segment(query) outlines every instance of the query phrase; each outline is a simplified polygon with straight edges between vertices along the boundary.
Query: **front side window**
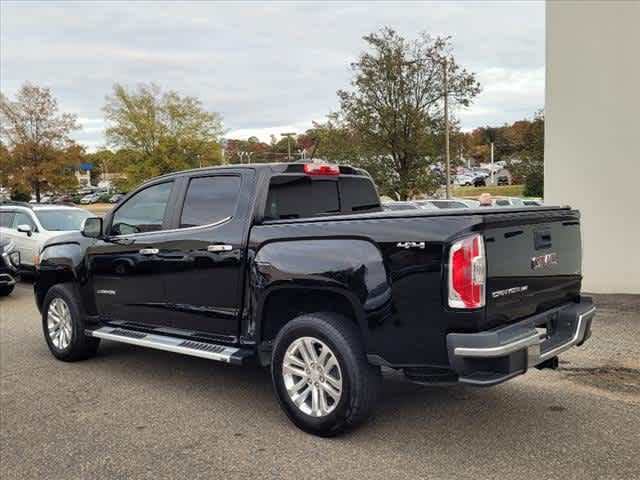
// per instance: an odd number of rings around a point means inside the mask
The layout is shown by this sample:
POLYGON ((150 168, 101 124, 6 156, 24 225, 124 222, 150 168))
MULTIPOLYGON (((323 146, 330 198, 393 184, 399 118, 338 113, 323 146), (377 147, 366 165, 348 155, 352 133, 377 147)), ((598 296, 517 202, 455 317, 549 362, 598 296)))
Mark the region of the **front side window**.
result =
POLYGON ((211 176, 190 179, 179 224, 181 228, 208 225, 233 216, 236 208, 240 186, 240 176, 211 176))
POLYGON ((21 212, 16 212, 13 221, 13 229, 17 230, 20 225, 27 225, 31 227, 32 231, 36 231, 36 227, 35 223, 29 215, 25 213, 21 212))
POLYGON ((165 213, 169 198, 172 188, 173 182, 166 182, 146 188, 137 193, 125 202, 121 207, 117 209, 113 217, 110 235, 122 235, 151 232, 162 230, 165 213))

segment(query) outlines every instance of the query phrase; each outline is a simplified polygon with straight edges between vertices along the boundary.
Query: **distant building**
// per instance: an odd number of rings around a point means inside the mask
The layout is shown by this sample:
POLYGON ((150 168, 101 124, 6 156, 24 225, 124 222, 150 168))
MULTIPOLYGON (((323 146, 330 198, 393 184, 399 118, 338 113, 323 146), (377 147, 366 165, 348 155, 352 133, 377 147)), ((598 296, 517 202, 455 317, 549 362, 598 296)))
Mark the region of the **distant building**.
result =
POLYGON ((82 187, 92 186, 91 185, 90 170, 84 170, 80 169, 75 171, 75 175, 78 181, 78 185, 82 187))

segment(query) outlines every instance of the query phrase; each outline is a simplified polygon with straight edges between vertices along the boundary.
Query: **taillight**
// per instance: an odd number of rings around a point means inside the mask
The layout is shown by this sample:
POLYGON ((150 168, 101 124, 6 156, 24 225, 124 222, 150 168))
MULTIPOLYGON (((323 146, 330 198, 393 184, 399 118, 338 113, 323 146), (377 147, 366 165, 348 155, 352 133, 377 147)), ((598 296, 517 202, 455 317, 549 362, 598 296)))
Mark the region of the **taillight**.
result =
POLYGON ((450 249, 449 258, 448 305, 453 308, 473 309, 485 306, 485 285, 486 281, 484 243, 481 235, 477 234, 455 242, 450 249))
POLYGON ((339 165, 324 164, 304 163, 304 173, 308 175, 338 176, 340 174, 339 165))

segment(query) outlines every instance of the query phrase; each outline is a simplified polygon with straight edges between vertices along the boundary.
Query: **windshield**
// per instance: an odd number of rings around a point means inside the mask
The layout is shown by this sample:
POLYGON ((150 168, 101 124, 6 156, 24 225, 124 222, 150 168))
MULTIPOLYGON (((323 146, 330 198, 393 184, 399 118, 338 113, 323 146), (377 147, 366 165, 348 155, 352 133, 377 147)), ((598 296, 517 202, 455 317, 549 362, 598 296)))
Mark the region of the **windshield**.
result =
POLYGON ((90 212, 80 209, 49 209, 34 212, 36 215, 43 228, 50 231, 59 231, 80 230, 83 220, 91 216, 90 212))

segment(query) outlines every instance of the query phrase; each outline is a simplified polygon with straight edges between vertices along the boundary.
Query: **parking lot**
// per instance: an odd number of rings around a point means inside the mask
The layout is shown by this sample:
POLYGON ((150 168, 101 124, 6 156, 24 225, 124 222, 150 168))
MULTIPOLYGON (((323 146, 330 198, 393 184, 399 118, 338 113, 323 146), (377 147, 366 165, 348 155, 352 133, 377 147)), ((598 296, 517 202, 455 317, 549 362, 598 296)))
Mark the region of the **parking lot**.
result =
POLYGON ((529 478, 624 479, 637 478, 640 467, 640 298, 629 296, 596 297, 599 310, 590 343, 561 357, 560 370, 535 371, 490 390, 465 387, 424 387, 405 382, 400 376, 387 372, 376 416, 361 428, 337 439, 319 439, 300 432, 289 423, 275 401, 268 372, 258 367, 238 368, 203 360, 103 341, 97 358, 74 364, 58 362, 47 352, 29 283, 21 283, 10 297, 0 299, 0 367, 1 435, 0 476, 3 480, 35 478, 61 479, 196 478, 365 478, 370 479, 457 478, 529 478))

